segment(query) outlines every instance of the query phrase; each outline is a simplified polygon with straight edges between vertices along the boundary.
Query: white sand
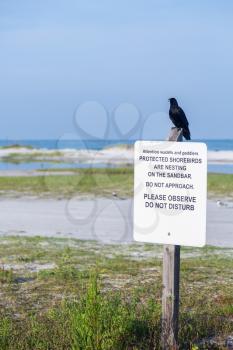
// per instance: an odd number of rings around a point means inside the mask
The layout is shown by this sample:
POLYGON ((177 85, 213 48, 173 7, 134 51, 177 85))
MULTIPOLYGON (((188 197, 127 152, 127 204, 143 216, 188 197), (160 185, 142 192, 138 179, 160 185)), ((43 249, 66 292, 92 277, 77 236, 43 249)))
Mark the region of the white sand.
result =
POLYGON ((211 164, 233 164, 233 151, 208 151, 208 162, 211 164))
POLYGON ((123 148, 113 147, 115 148, 111 148, 98 151, 94 150, 87 150, 65 149, 56 149, 52 150, 42 149, 11 148, 7 149, 0 149, 0 161, 9 156, 12 155, 16 156, 23 161, 23 156, 31 155, 34 159, 42 161, 50 161, 50 160, 63 162, 78 163, 99 163, 122 164, 133 163, 133 149, 123 148), (55 155, 54 152, 59 152, 60 153, 55 155))
MULTIPOLYGON (((0 235, 26 235, 31 236, 38 235, 43 236, 70 237, 82 239, 93 239, 106 242, 132 242, 132 199, 125 200, 100 198, 96 199, 88 199, 74 198, 70 200, 65 200, 26 198, 11 199, 3 198, 0 201, 1 218, 0 235)), ((224 247, 233 247, 233 207, 218 207, 215 201, 208 201, 207 230, 207 242, 212 245, 224 247)))
MULTIPOLYGON (((0 149, 0 161, 5 157, 9 156, 13 154, 17 154, 18 156, 31 155, 37 160, 46 161, 52 160, 76 163, 81 163, 79 162, 96 164, 98 163, 121 164, 133 164, 134 152, 132 147, 122 146, 116 147, 108 148, 99 151, 93 150, 59 149, 50 150, 44 149, 38 149, 14 148, 0 149), (59 155, 54 155, 54 152, 59 152, 59 155)), ((208 151, 208 162, 211 164, 220 164, 224 163, 233 164, 233 151, 208 151)))

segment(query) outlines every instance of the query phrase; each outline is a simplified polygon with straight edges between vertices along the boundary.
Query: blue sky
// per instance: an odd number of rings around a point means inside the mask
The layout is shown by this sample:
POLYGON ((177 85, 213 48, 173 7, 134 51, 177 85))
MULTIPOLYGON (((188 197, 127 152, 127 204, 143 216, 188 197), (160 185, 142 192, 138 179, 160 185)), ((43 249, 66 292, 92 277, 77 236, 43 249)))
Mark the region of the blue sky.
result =
POLYGON ((53 138, 80 137, 80 131, 75 124, 86 130, 88 134, 96 136, 119 137, 131 129, 140 112, 142 118, 135 133, 129 135, 136 137, 140 129, 143 138, 154 139, 166 136, 170 124, 168 120, 168 97, 176 97, 185 111, 190 122, 193 138, 232 138, 233 120, 233 47, 232 43, 233 31, 233 2, 229 0, 218 1, 214 0, 191 1, 159 0, 132 1, 90 0, 81 1, 75 0, 42 0, 38 1, 26 0, 0 0, 0 111, 1 119, 0 138, 53 138), (74 123, 74 112, 80 104, 76 117, 74 123), (106 130, 106 119, 110 128, 106 130), (117 132, 113 119, 119 128, 117 132))

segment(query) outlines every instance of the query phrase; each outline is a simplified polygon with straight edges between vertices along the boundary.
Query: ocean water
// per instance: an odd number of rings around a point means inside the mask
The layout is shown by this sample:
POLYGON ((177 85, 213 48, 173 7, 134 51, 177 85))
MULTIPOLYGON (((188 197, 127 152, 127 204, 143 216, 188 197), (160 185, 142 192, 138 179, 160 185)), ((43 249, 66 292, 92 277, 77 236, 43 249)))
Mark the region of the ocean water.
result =
MULTIPOLYGON (((87 149, 100 150, 104 148, 112 145, 123 144, 134 144, 135 140, 64 140, 17 140, 11 140, 0 140, 0 147, 13 145, 15 144, 25 146, 31 146, 38 149, 53 149, 57 150, 66 149, 87 149)), ((47 168, 51 169, 54 168, 85 168, 90 167, 90 164, 80 163, 63 163, 41 162, 20 163, 18 164, 7 162, 0 162, 0 170, 31 170, 47 168)), ((217 151, 233 151, 233 139, 229 139, 203 140, 200 139, 191 141, 193 142, 197 141, 206 143, 208 150, 217 151)), ((224 173, 228 173, 233 174, 233 164, 212 164, 208 166, 208 172, 224 173)), ((94 166, 103 168, 104 167, 114 166, 115 165, 103 164, 97 164, 94 166)))

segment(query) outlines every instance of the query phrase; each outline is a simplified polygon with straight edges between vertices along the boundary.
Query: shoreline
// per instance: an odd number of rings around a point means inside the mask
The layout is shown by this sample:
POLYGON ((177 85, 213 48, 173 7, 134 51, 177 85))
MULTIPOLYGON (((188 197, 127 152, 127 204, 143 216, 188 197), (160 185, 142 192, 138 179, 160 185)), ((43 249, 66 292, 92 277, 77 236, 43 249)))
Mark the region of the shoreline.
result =
MULTIPOLYGON (((118 146, 105 148, 101 150, 75 149, 29 149, 24 147, 20 147, 0 149, 0 162, 9 163, 21 163, 44 162, 55 162, 72 163, 95 164, 104 163, 112 165, 126 164, 133 165, 134 159, 134 148, 127 145, 118 146)), ((208 153, 208 164, 233 164, 233 151, 216 151, 210 150, 208 153)))
MULTIPOLYGON (((114 198, 98 198, 80 197, 79 196, 69 199, 62 199, 58 200, 54 199, 36 198, 23 197, 19 198, 0 198, 1 218, 1 223, 0 236, 29 236, 62 237, 86 240, 94 240, 106 243, 121 243, 133 242, 133 202, 132 198, 122 200, 114 198)), ((228 207, 225 201, 225 205, 219 206, 214 200, 208 200, 207 209, 207 244, 220 247, 233 247, 233 236, 232 232, 233 220, 233 206, 228 207)))

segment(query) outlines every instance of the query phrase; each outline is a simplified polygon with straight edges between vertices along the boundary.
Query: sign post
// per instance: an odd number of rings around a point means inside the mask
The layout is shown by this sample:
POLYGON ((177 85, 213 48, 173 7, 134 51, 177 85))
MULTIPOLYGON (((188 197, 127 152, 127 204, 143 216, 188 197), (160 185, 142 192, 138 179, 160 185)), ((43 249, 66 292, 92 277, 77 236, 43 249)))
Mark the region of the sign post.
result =
MULTIPOLYGON (((162 298, 162 329, 161 342, 163 350, 170 349, 178 349, 178 340, 179 318, 179 303, 180 269, 180 245, 164 245, 163 254, 163 270, 162 279, 163 283, 162 298)), ((182 142, 182 130, 177 130, 177 128, 172 128, 169 136, 168 141, 173 141, 182 142)))
POLYGON ((162 305, 162 330, 161 341, 163 350, 174 349, 174 350, 178 349, 178 334, 179 312, 179 290, 180 268, 180 245, 164 245, 163 260, 163 276, 162 305))
POLYGON ((168 141, 139 141, 135 142, 134 196, 134 237, 135 241, 164 244, 163 265, 162 319, 162 348, 168 350, 178 349, 178 327, 179 305, 179 283, 180 261, 180 245, 202 247, 206 242, 206 208, 207 186, 207 152, 206 145, 202 143, 182 142, 182 130, 173 127, 168 141))

